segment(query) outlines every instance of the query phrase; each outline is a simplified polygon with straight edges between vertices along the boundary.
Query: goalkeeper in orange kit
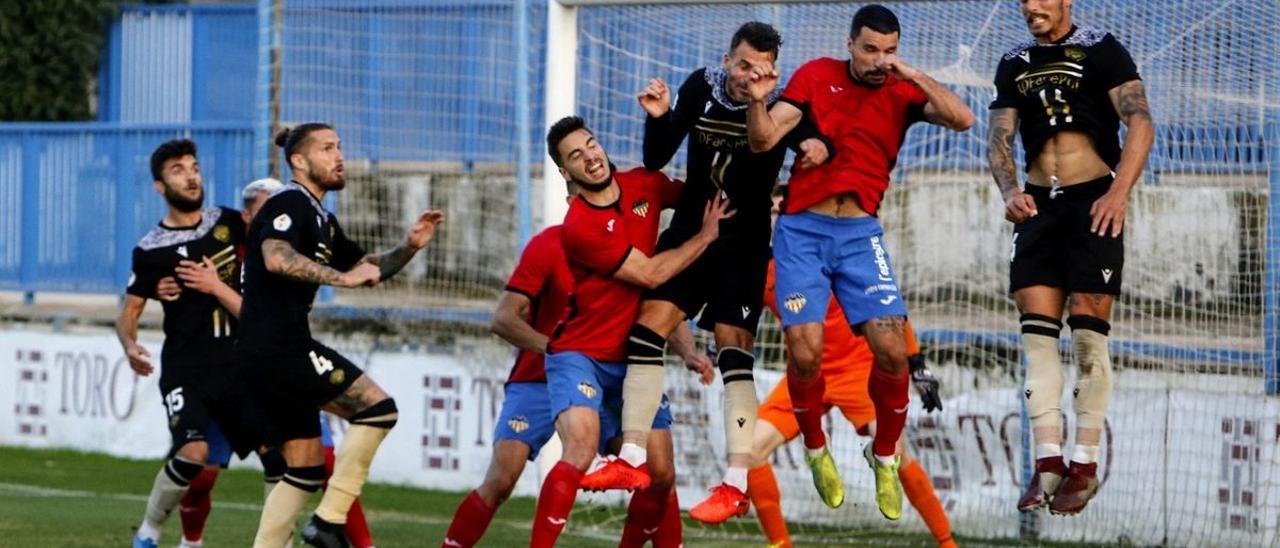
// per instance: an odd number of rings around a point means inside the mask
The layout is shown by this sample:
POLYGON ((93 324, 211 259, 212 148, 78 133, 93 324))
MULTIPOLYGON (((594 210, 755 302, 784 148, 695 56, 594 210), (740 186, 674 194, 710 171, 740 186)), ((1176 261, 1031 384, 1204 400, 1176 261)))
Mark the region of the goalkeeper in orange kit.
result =
MULTIPOLYGON (((873 355, 864 338, 854 335, 838 304, 833 299, 828 308, 824 323, 824 341, 821 369, 826 385, 823 401, 827 408, 836 407, 855 427, 860 435, 872 436, 875 428, 875 410, 868 392, 867 383, 873 363, 873 355)), ((798 436, 799 427, 793 412, 785 378, 778 383, 759 409, 753 445, 753 466, 748 475, 749 496, 771 547, 790 547, 791 543, 780 505, 780 492, 768 458, 775 449, 798 436)), ((906 452, 906 444, 899 438, 898 449, 902 462, 898 475, 907 497, 923 518, 931 533, 942 547, 955 546, 947 516, 933 489, 927 471, 906 452)), ((912 328, 908 322, 906 334, 912 381, 920 394, 926 411, 942 410, 937 381, 924 365, 912 328)), ((774 265, 770 262, 764 303, 777 315, 777 305, 774 295, 774 265)))

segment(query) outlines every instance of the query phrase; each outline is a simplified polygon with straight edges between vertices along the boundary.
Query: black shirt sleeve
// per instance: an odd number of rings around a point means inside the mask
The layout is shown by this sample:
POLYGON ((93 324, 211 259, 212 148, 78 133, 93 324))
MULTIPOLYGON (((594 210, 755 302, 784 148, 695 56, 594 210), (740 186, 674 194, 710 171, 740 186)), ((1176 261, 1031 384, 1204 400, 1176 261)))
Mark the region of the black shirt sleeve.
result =
POLYGON ((1126 82, 1141 79, 1135 63, 1126 48, 1112 35, 1108 33, 1093 49, 1090 55, 1090 59, 1100 72, 1103 90, 1108 91, 1126 82))
POLYGON ((700 114, 700 107, 709 97, 708 87, 705 80, 705 69, 699 69, 691 74, 679 88, 671 109, 661 117, 646 116, 645 131, 643 146, 643 162, 646 169, 660 170, 671 160, 700 114))
POLYGON ((295 192, 282 192, 269 199, 263 206, 258 215, 264 217, 261 224, 254 223, 259 226, 261 240, 274 239, 286 241, 297 250, 300 246, 304 231, 314 230, 316 224, 313 220, 316 214, 307 197, 295 192))
POLYGON ((349 270, 355 266, 366 254, 365 250, 357 243, 349 239, 335 217, 330 214, 329 219, 334 229, 334 234, 332 239, 333 253, 330 265, 334 269, 344 272, 349 270))
POLYGON ((247 231, 247 229, 240 211, 222 206, 221 224, 225 225, 229 228, 231 235, 231 241, 238 244, 242 242, 247 231))
POLYGON ((998 65, 994 81, 995 89, 995 94, 989 106, 990 110, 1006 108, 1017 108, 1017 94, 1014 82, 1014 68, 1011 62, 1007 59, 1003 59, 998 65))
POLYGON ((132 252, 131 272, 126 290, 127 294, 147 299, 155 299, 157 284, 164 274, 150 262, 146 253, 141 248, 135 247, 132 252))

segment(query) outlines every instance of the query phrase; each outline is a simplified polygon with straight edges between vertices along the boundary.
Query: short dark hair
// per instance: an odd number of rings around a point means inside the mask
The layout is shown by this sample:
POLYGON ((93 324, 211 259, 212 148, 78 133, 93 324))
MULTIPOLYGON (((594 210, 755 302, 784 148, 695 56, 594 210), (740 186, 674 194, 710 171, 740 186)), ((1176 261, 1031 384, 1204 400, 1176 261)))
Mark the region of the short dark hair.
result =
POLYGON ((872 4, 860 8, 853 17, 850 30, 850 38, 856 38, 864 26, 876 32, 883 34, 900 33, 900 26, 897 16, 889 9, 879 4, 872 4))
POLYGON ((153 180, 158 181, 164 180, 162 175, 164 164, 167 160, 178 158, 189 155, 196 156, 197 152, 197 148, 195 143, 189 139, 181 138, 167 141, 158 146, 153 152, 150 159, 150 168, 153 176, 153 180))
POLYGON ((298 151, 299 148, 306 143, 311 133, 322 130, 333 130, 332 126, 326 123, 316 122, 311 122, 298 125, 291 129, 287 128, 282 129, 275 137, 274 141, 276 145, 284 149, 285 161, 292 168, 290 161, 291 156, 298 151))
POLYGON ((585 121, 580 116, 568 116, 562 118, 553 124, 548 131, 546 139, 547 141, 548 153, 557 166, 562 166, 562 160, 558 150, 558 146, 561 141, 570 134, 578 130, 585 130, 589 133, 593 134, 590 129, 586 127, 585 121))
POLYGON ((744 41, 757 51, 772 53, 776 58, 783 41, 777 30, 769 24, 757 21, 751 21, 742 25, 733 35, 730 47, 731 51, 744 41))

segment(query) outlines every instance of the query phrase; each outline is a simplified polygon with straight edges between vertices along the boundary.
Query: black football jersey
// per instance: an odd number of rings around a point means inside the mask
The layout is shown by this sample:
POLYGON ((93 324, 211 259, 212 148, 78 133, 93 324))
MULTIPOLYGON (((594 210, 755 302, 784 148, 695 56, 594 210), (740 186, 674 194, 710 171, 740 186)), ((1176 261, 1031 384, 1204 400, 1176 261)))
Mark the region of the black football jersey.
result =
POLYGON ((308 316, 319 285, 296 280, 266 271, 261 243, 268 238, 286 241, 300 254, 320 264, 342 271, 350 270, 366 254, 359 245, 347 238, 336 218, 301 184, 292 181, 270 197, 251 223, 245 245, 245 254, 240 345, 242 351, 257 355, 281 355, 308 348, 311 341, 308 316))
MULTIPOLYGON (((161 223, 142 238, 132 252, 132 269, 126 293, 144 298, 157 299, 156 290, 159 280, 166 277, 177 277, 175 269, 181 260, 187 259, 199 262, 206 258, 213 261, 223 282, 234 288, 239 288, 241 262, 240 253, 245 235, 245 227, 240 212, 228 208, 213 207, 202 210, 199 224, 188 227, 169 227, 161 223)), ((235 318, 211 295, 187 289, 174 301, 161 301, 164 312, 163 329, 165 337, 161 353, 162 372, 234 363, 234 336, 237 328, 235 318)))
POLYGON ((1110 90, 1123 83, 1140 78, 1137 68, 1128 51, 1112 34, 1095 29, 1074 27, 1065 37, 1052 44, 1041 44, 1032 40, 1018 46, 1004 55, 997 68, 995 79, 996 94, 990 105, 990 109, 1017 108, 1020 126, 1019 130, 1026 156, 1025 163, 1027 170, 1050 137, 1063 130, 1079 131, 1090 137, 1099 156, 1113 169, 1118 165, 1121 150, 1118 134, 1120 121, 1108 94, 1110 90))
MULTIPOLYGON (((710 67, 694 71, 679 88, 672 109, 660 118, 647 117, 643 147, 645 168, 661 170, 675 154, 684 138, 688 135, 686 183, 671 223, 672 228, 691 234, 699 231, 706 203, 719 191, 724 191, 737 211, 735 216, 722 222, 722 238, 738 235, 768 239, 770 227, 771 193, 784 160, 786 148, 794 147, 807 138, 821 136, 806 118, 777 146, 768 152, 754 153, 749 149, 746 125, 748 104, 736 103, 725 90, 727 74, 721 67, 710 67)), ((776 101, 777 92, 768 102, 776 101)))

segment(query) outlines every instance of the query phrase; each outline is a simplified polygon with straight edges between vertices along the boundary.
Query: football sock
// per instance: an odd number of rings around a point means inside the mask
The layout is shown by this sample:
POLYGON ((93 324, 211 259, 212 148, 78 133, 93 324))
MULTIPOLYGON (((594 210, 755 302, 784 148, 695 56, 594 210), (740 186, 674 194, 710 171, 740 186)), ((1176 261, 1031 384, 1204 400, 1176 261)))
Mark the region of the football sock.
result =
POLYGON ((927 527, 937 542, 941 545, 952 542, 951 529, 948 518, 933 488, 928 474, 917 461, 913 460, 899 470, 899 478, 905 494, 912 506, 919 512, 927 527))
POLYGON ((564 461, 559 461, 545 477, 537 502, 530 544, 530 548, 547 548, 552 547, 565 527, 575 499, 583 473, 572 465, 564 461))
POLYGON ((309 498, 324 483, 325 469, 323 465, 304 467, 289 467, 282 480, 271 492, 265 501, 253 548, 279 548, 285 545, 292 533, 298 516, 309 498))
POLYGON ((776 478, 770 464, 766 463, 758 467, 751 469, 748 476, 749 488, 748 493, 763 531, 768 538, 769 544, 790 547, 791 542, 780 504, 781 497, 776 478))
POLYGON ((398 412, 393 399, 388 398, 353 416, 336 456, 334 471, 328 482, 328 486, 322 499, 314 513, 321 519, 332 524, 345 524, 350 506, 359 495, 368 475, 369 467, 379 445, 388 434, 398 418, 398 412))
POLYGON ((868 390, 874 406, 877 426, 873 443, 873 452, 876 456, 891 459, 896 454, 897 444, 905 424, 909 402, 908 388, 910 384, 909 372, 905 369, 896 373, 891 373, 877 367, 873 367, 868 384, 868 390))
POLYGON ((459 504, 446 534, 445 546, 468 548, 476 545, 487 529, 497 509, 496 507, 489 507, 474 489, 459 504))

